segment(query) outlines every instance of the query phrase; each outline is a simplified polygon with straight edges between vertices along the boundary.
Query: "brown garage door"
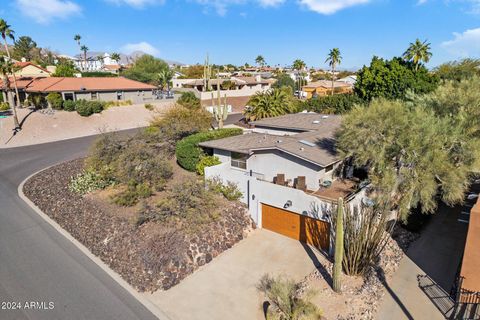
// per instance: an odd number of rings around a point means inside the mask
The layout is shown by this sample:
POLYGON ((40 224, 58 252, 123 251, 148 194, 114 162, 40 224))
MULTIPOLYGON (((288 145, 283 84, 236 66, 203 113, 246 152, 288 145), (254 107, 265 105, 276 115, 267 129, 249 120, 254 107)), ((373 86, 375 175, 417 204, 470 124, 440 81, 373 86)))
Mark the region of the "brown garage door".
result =
POLYGON ((329 223, 302 215, 297 214, 289 211, 264 204, 262 204, 262 227, 269 230, 273 231, 294 239, 307 243, 327 251, 329 247, 329 223))

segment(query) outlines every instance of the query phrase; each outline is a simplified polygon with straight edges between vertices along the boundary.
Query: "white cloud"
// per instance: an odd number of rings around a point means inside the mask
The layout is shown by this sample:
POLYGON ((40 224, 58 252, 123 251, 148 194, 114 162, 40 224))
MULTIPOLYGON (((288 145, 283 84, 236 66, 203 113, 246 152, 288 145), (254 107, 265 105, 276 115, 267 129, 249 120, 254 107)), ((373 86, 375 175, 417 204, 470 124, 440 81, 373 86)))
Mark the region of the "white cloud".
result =
POLYGON ((221 16, 225 16, 227 12, 228 7, 232 5, 237 5, 246 3, 246 0, 195 0, 195 2, 203 6, 204 6, 204 8, 203 13, 207 14, 209 13, 211 8, 219 15, 221 16))
POLYGON ((442 42, 441 46, 445 49, 451 54, 458 57, 463 57, 476 56, 480 55, 480 27, 475 29, 469 29, 461 33, 453 33, 454 39, 447 41, 442 42))
POLYGON ((421 5, 426 3, 428 0, 418 0, 417 5, 421 5))
POLYGON ((333 14, 340 10, 350 7, 368 3, 372 0, 300 0, 300 4, 306 7, 310 10, 322 14, 327 14, 325 15, 333 14))
POLYGON ((275 7, 280 5, 284 3, 286 1, 284 0, 258 0, 259 4, 263 7, 275 7))
POLYGON ((130 43, 125 45, 121 47, 120 51, 129 54, 136 51, 141 51, 148 54, 156 56, 161 52, 159 50, 150 44, 146 42, 140 42, 138 43, 130 43))
POLYGON ((136 8, 142 8, 148 5, 163 4, 165 0, 106 0, 109 2, 119 5, 127 5, 136 8))
POLYGON ((72 15, 79 14, 81 11, 81 7, 74 2, 66 0, 16 0, 16 4, 18 8, 23 14, 32 18, 38 23, 47 24, 52 20, 57 18, 64 19, 72 15))

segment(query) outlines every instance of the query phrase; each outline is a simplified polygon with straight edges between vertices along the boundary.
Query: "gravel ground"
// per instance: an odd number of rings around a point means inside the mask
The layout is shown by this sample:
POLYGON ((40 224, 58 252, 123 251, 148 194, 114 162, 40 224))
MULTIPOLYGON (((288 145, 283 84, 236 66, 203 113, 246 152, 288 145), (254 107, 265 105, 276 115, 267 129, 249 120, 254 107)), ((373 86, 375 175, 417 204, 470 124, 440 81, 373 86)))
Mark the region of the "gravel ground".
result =
POLYGON ((14 129, 12 115, 5 118, 0 118, 0 148, 6 148, 36 144, 68 139, 97 134, 103 132, 115 131, 147 126, 152 117, 168 108, 172 104, 172 100, 167 101, 155 102, 155 111, 150 111, 145 108, 143 104, 137 105, 115 107, 111 107, 99 114, 95 114, 89 117, 83 117, 74 112, 56 111, 52 114, 44 113, 40 111, 33 112, 29 109, 18 109, 18 117, 20 122, 24 121, 21 131, 12 137, 13 129, 14 129))
POLYGON ((120 215, 114 210, 106 210, 111 206, 99 204, 99 199, 88 196, 81 196, 70 191, 68 185, 71 179, 83 170, 83 160, 79 159, 55 166, 43 171, 29 179, 24 186, 24 193, 30 199, 44 212, 124 278, 129 283, 139 291, 154 291, 158 289, 167 289, 175 285, 199 267, 207 263, 245 237, 252 228, 252 223, 243 206, 235 202, 229 202, 222 207, 221 218, 205 226, 195 234, 188 236, 169 226, 154 222, 145 223, 138 227, 127 217, 120 215))

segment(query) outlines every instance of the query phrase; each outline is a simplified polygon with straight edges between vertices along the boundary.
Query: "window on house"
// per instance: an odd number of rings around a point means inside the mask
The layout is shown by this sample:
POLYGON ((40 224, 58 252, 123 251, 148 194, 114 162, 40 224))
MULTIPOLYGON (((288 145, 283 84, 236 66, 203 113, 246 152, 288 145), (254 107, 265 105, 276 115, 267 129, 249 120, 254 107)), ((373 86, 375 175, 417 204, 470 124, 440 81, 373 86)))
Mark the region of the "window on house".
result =
POLYGON ((231 152, 231 165, 232 167, 236 167, 242 169, 246 169, 247 167, 247 163, 246 165, 247 159, 247 155, 245 154, 233 152, 231 152))
POLYGON ((72 93, 64 93, 64 100, 69 100, 73 101, 74 99, 74 94, 72 93))
POLYGON ((333 165, 333 164, 326 167, 325 168, 325 172, 329 172, 333 170, 333 165))
POLYGON ((92 92, 91 95, 91 100, 97 100, 98 98, 98 92, 92 92))
POLYGON ((117 91, 117 100, 123 100, 123 92, 121 91, 117 91))

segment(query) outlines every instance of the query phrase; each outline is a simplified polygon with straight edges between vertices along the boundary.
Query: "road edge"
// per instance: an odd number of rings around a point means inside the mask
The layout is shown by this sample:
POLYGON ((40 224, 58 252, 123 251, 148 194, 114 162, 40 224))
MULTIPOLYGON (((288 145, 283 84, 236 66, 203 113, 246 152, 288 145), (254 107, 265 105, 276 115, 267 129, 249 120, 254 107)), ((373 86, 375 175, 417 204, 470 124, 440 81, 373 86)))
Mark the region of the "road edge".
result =
POLYGON ((148 310, 159 319, 164 320, 173 320, 165 314, 162 310, 144 295, 137 291, 116 272, 113 270, 104 262, 100 258, 96 256, 85 246, 76 239, 68 232, 64 229, 54 220, 46 214, 39 208, 24 194, 23 189, 24 186, 27 181, 34 176, 58 164, 54 164, 31 174, 20 183, 17 189, 18 194, 21 199, 42 218, 64 237, 72 243, 93 262, 109 275, 113 280, 129 293, 148 310))

